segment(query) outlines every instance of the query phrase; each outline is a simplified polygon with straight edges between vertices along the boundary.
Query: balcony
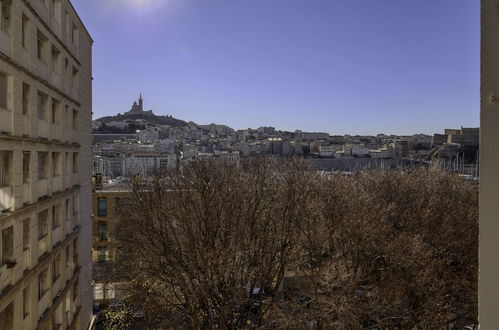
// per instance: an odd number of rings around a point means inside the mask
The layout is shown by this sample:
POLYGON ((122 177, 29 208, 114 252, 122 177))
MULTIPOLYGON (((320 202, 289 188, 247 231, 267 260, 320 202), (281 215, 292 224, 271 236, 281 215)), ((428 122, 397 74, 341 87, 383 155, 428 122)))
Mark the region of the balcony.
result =
POLYGON ((4 31, 0 30, 0 51, 8 56, 12 56, 12 51, 11 40, 12 40, 10 36, 6 33, 4 31))
POLYGON ((12 208, 13 208, 14 204, 14 197, 12 191, 12 186, 7 186, 0 188, 0 213, 7 211, 12 208))
POLYGON ((63 79, 62 78, 60 74, 53 70, 52 71, 50 75, 50 83, 56 87, 60 89, 61 88, 63 79))
POLYGON ((57 176, 52 177, 52 192, 57 192, 62 190, 62 176, 59 175, 57 176))
POLYGON ((62 128, 60 125, 52 124, 51 127, 51 136, 52 140, 55 140, 62 141, 62 128))
POLYGON ((44 255, 44 254, 49 252, 49 239, 48 235, 46 235, 38 241, 38 252, 39 250, 38 256, 39 258, 44 255))
POLYGON ((71 132, 72 138, 71 142, 75 143, 78 142, 78 131, 75 129, 71 129, 72 133, 71 132))
POLYGON ((0 267, 0 293, 3 293, 4 289, 8 287, 11 284, 13 275, 13 268, 9 269, 8 267, 7 269, 7 265, 3 265, 1 266, 0 267))
POLYGON ((38 137, 48 139, 49 137, 49 125, 45 120, 41 120, 41 119, 37 121, 38 125, 38 137))
POLYGON ((28 183, 23 183, 23 204, 29 204, 31 200, 30 189, 30 184, 28 183))
POLYGON ((73 267, 76 269, 78 267, 79 263, 78 261, 79 255, 78 253, 73 253, 73 267))
POLYGON ((42 196, 47 196, 49 193, 49 186, 48 179, 40 179, 37 183, 37 198, 44 197, 42 196))
POLYGON ((48 309, 49 309, 51 300, 50 294, 48 294, 48 290, 47 290, 38 302, 38 309, 39 307, 38 314, 38 318, 41 318, 48 309))
POLYGON ((77 225, 78 227, 79 221, 79 215, 77 212, 73 214, 73 220, 72 224, 73 226, 73 230, 77 225))
POLYGON ((57 298, 60 294, 62 289, 62 284, 61 286, 62 281, 61 280, 62 276, 60 274, 59 277, 53 282, 51 290, 52 292, 52 298, 53 300, 57 298))
POLYGON ((23 266, 25 271, 31 269, 31 249, 29 248, 23 251, 23 260, 24 264, 23 266))
POLYGON ((2 108, 0 108, 0 133, 9 134, 13 133, 12 132, 12 112, 9 110, 2 108))
POLYGON ((23 136, 29 136, 30 134, 30 121, 28 116, 24 115, 22 117, 22 121, 23 125, 22 132, 23 136))
POLYGON ((56 245, 58 243, 62 240, 62 227, 60 224, 57 228, 53 229, 52 234, 52 246, 56 245))

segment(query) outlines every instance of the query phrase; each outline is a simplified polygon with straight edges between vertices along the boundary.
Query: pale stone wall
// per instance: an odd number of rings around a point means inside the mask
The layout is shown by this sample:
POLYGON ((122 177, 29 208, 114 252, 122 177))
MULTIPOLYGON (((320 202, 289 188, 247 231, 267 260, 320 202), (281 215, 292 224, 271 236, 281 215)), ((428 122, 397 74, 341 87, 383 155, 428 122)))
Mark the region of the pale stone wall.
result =
POLYGON ((12 173, 12 180, 8 186, 0 188, 0 205, 3 212, 0 216, 0 230, 13 227, 13 259, 16 264, 9 268, 6 264, 0 265, 0 313, 13 303, 12 329, 52 328, 55 323, 63 328, 86 329, 91 317, 91 189, 90 185, 91 103, 91 51, 92 41, 68 0, 55 1, 57 8, 53 6, 53 1, 14 0, 10 11, 9 30, 0 30, 0 72, 8 77, 7 108, 0 108, 0 150, 13 154, 8 167, 12 173), (47 178, 39 178, 38 167, 40 152, 48 156, 47 178), (39 297, 38 290, 38 277, 46 269, 48 277, 48 290, 39 297), (38 114, 38 91, 47 96, 47 103, 43 120, 38 114), (48 215, 47 234, 39 236, 39 215, 46 211, 48 215), (40 34, 44 37, 43 60, 38 59, 37 38, 40 34), (27 98, 27 113, 23 113, 23 83, 29 85, 29 94, 27 98), (23 172, 23 159, 26 152, 30 152, 26 181, 23 172), (59 277, 54 278, 54 261, 59 258, 59 277), (58 163, 56 173, 52 173, 53 159, 58 163), (59 54, 57 61, 53 61, 52 49, 59 54), (56 101, 55 116, 52 115, 52 100, 56 101), (23 20, 25 33, 25 46, 22 45, 23 20), (59 220, 53 224, 53 210, 59 220), (30 230, 25 231, 25 220, 30 230))
POLYGON ((480 162, 480 208, 479 265, 479 317, 480 329, 484 330, 493 329, 499 329, 499 219, 499 91, 499 0, 481 0, 481 95, 480 162))

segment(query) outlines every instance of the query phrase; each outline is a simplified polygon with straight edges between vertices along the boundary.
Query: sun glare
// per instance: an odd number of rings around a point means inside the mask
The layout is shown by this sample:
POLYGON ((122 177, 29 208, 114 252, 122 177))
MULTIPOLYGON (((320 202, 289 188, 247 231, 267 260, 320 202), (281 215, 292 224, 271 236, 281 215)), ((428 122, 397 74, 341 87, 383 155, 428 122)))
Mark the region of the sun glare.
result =
POLYGON ((148 7, 160 5, 164 3, 166 1, 162 0, 128 0, 131 4, 142 7, 148 7))

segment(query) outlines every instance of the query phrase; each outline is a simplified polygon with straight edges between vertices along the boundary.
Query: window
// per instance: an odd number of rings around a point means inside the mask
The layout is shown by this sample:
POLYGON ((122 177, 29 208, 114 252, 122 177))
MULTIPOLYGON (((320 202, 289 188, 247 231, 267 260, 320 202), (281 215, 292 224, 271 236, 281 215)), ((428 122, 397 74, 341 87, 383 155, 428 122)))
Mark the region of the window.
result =
POLYGON ((46 236, 48 235, 48 210, 46 210, 38 214, 38 239, 40 240, 46 236))
POLYGON ((30 247, 30 218, 23 220, 23 251, 25 251, 29 249, 30 247))
POLYGON ((74 284, 73 287, 73 301, 77 299, 79 295, 79 279, 77 279, 74 284))
POLYGON ((73 109, 72 125, 73 129, 77 130, 78 111, 78 110, 73 109))
POLYGON ((67 11, 65 11, 64 18, 64 28, 66 33, 69 33, 69 25, 70 21, 69 20, 69 15, 67 11))
POLYGON ((2 256, 1 254, 2 260, 2 265, 6 264, 8 261, 13 260, 14 256, 14 228, 15 227, 11 226, 7 228, 2 230, 2 256))
POLYGON ((78 264, 78 238, 75 238, 73 242, 73 265, 76 267, 78 264))
POLYGON ((1 312, 0 313, 0 329, 5 330, 13 330, 14 310, 14 302, 12 302, 1 312))
POLYGON ((71 41, 74 45, 76 43, 78 36, 78 29, 76 25, 76 24, 73 23, 72 27, 71 36, 71 41))
POLYGON ((99 197, 98 200, 98 216, 102 217, 106 217, 107 215, 107 198, 105 197, 99 197))
POLYGON ((4 187, 9 186, 11 185, 12 177, 12 152, 8 151, 0 151, 0 188, 4 187))
POLYGON ((25 319, 28 315, 29 317, 30 301, 30 288, 29 286, 23 289, 23 316, 25 319))
POLYGON ((11 16, 12 0, 0 0, 0 29, 4 32, 8 34, 10 33, 11 20, 11 16))
POLYGON ((66 251, 65 254, 66 258, 65 259, 66 268, 68 268, 70 265, 70 245, 67 245, 65 251, 66 251))
POLYGON ((52 155, 52 175, 53 177, 57 177, 61 175, 61 163, 60 165, 61 154, 58 152, 53 152, 52 155))
POLYGON ((29 111, 29 103, 30 91, 30 87, 28 84, 24 83, 23 82, 22 91, 22 111, 23 115, 27 115, 29 111))
POLYGON ((28 151, 24 151, 23 154, 23 183, 28 183, 30 178, 30 159, 31 153, 28 151))
POLYGON ((46 152, 38 152, 38 180, 48 179, 49 162, 48 153, 46 152))
POLYGON ((37 57, 43 64, 47 64, 47 58, 46 52, 48 41, 46 37, 39 31, 37 31, 37 57))
POLYGON ((69 66, 69 62, 67 58, 65 58, 64 71, 64 75, 67 76, 68 74, 69 66))
POLYGON ((47 111, 48 97, 47 95, 41 92, 38 92, 38 98, 37 102, 38 112, 38 119, 47 121, 47 117, 46 113, 47 111))
POLYGON ((69 205, 69 198, 65 200, 65 221, 69 221, 70 214, 69 205))
POLYGON ((65 162, 66 170, 66 174, 69 174, 70 172, 69 154, 67 151, 65 154, 65 162))
POLYGON ((54 177, 56 176, 57 161, 57 157, 55 152, 52 152, 52 156, 51 169, 51 176, 54 177))
POLYGON ((29 34, 29 28, 28 26, 29 20, 27 16, 23 14, 22 17, 22 46, 23 48, 27 48, 28 44, 29 34))
POLYGON ((74 67, 73 66, 72 75, 72 84, 74 88, 78 89, 79 83, 79 70, 74 67))
POLYGON ((98 221, 98 236, 101 241, 107 240, 107 222, 103 221, 98 221))
POLYGON ((53 71, 58 74, 60 73, 60 52, 57 48, 53 47, 51 52, 52 56, 51 67, 52 65, 52 71, 53 71))
POLYGON ((62 11, 61 10, 61 1, 59 0, 52 0, 53 15, 54 19, 58 22, 60 22, 61 18, 62 11))
POLYGON ((52 207, 52 229, 54 229, 60 226, 60 214, 59 216, 60 207, 55 205, 53 206, 52 207))
POLYGON ((61 106, 59 101, 53 98, 52 99, 52 105, 51 120, 52 124, 60 124, 60 120, 59 116, 60 110, 60 106, 61 106))
POLYGON ((67 106, 66 104, 64 107, 64 124, 65 126, 68 125, 68 128, 71 123, 71 115, 68 104, 67 106))
POLYGON ((7 109, 7 86, 8 88, 7 81, 7 76, 4 74, 0 72, 0 108, 7 109))
POLYGON ((42 299, 45 294, 49 289, 49 283, 48 272, 48 268, 45 269, 39 273, 38 278, 38 298, 39 300, 42 299))
POLYGON ((105 247, 99 247, 98 250, 98 262, 105 262, 106 260, 107 248, 105 247))
POLYGON ((79 197, 78 195, 74 195, 72 199, 73 203, 72 202, 73 206, 73 214, 74 216, 78 215, 78 211, 79 207, 78 208, 79 204, 78 206, 79 201, 79 197))
POLYGON ((61 264, 61 254, 58 254, 54 259, 52 264, 53 268, 53 273, 52 271, 53 278, 53 282, 57 281, 61 274, 61 268, 60 270, 61 264))
POLYGON ((78 173, 79 169, 78 170, 79 165, 78 167, 79 154, 77 153, 73 153, 73 173, 78 173))

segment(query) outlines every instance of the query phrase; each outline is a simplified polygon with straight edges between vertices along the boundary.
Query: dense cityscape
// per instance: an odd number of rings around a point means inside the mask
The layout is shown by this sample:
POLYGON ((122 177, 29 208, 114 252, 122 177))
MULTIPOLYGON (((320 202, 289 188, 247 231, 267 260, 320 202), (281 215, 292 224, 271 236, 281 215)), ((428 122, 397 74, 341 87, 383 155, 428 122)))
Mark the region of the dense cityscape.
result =
POLYGON ((184 164, 194 159, 214 158, 238 163, 243 158, 260 155, 279 157, 301 156, 307 158, 317 169, 325 171, 353 171, 375 167, 394 168, 418 164, 440 168, 476 178, 478 174, 478 160, 479 128, 470 128, 448 129, 432 136, 423 134, 401 136, 380 134, 373 136, 332 135, 323 132, 281 131, 273 127, 261 127, 254 129, 235 130, 227 126, 218 124, 201 125, 176 119, 169 116, 156 116, 152 110, 144 111, 142 94, 138 101, 133 103, 131 110, 115 116, 96 119, 92 122, 93 134, 93 173, 101 175, 108 179, 128 177, 134 174, 147 174, 155 170, 170 168, 184 164))

